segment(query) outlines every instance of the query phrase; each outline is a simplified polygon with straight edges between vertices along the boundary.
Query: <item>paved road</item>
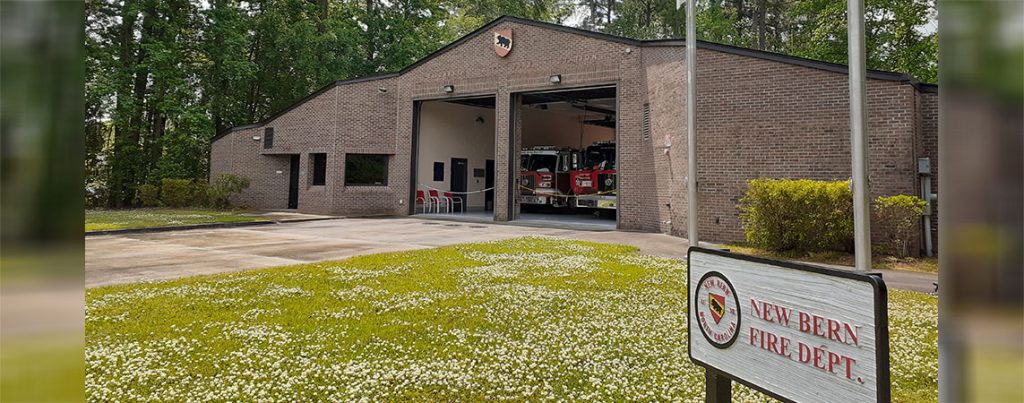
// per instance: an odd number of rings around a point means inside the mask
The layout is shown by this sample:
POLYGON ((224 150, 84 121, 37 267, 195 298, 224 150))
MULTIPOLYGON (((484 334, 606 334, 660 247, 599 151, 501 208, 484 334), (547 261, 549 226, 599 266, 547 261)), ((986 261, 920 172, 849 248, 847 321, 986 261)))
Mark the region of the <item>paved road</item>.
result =
MULTIPOLYGON (((163 280, 191 276, 346 258, 356 255, 428 248, 460 243, 499 240, 531 235, 542 235, 562 238, 633 245, 639 247, 642 253, 673 258, 685 258, 687 240, 662 234, 615 231, 591 231, 428 220, 416 218, 355 218, 320 221, 298 222, 246 227, 186 230, 151 233, 90 236, 86 238, 86 287, 146 281, 163 280)), ((931 291, 935 275, 887 271, 883 276, 891 288, 931 291)))

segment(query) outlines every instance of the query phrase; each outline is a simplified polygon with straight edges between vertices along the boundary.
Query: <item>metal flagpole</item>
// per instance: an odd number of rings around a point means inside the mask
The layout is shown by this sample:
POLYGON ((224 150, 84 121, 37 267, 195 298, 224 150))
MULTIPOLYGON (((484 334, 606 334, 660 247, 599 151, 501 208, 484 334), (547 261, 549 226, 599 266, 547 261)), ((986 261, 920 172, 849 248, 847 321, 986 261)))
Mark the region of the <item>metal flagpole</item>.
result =
MULTIPOLYGON (((696 9, 695 4, 697 0, 688 0, 686 10, 686 39, 687 85, 687 142, 688 146, 687 155, 688 165, 687 174, 688 220, 688 241, 690 246, 699 246, 697 222, 698 201, 697 195, 696 124, 696 28, 695 19, 696 9)), ((731 401, 731 379, 717 370, 710 368, 705 368, 705 382, 706 388, 705 401, 711 403, 726 403, 731 401)), ((677 11, 683 0, 676 0, 677 11)))
POLYGON ((856 271, 867 271, 871 269, 871 256, 869 188, 867 170, 867 142, 865 136, 866 118, 865 114, 866 104, 865 100, 866 88, 865 80, 866 72, 866 56, 864 22, 864 0, 848 0, 848 50, 849 72, 850 114, 854 224, 856 271))
MULTIPOLYGON (((690 246, 699 246, 697 218, 698 205, 697 186, 696 133, 695 115, 696 105, 696 57, 695 0, 686 1, 686 39, 687 85, 687 140, 688 148, 687 159, 688 163, 687 176, 688 222, 687 238, 690 246)), ((677 0, 676 5, 678 10, 683 0, 677 0)))

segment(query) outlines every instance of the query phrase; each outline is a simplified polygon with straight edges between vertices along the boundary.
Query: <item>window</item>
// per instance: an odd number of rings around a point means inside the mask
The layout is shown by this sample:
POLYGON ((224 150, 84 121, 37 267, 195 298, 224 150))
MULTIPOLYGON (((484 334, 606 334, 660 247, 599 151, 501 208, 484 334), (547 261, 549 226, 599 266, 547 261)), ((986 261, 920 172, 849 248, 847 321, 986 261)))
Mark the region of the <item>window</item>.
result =
POLYGON ((558 161, 558 156, 554 154, 521 154, 521 171, 546 172, 555 172, 558 161))
POLYGON ((346 154, 345 169, 345 186, 387 186, 388 156, 379 154, 346 154))
POLYGON ((265 131, 263 141, 263 148, 268 149, 272 148, 273 144, 274 128, 265 128, 265 131))
POLYGON ((316 153, 311 155, 312 159, 312 180, 311 185, 316 186, 321 186, 325 185, 326 179, 326 153, 316 153))
POLYGON ((438 182, 444 182, 444 162, 433 162, 433 181, 438 182))

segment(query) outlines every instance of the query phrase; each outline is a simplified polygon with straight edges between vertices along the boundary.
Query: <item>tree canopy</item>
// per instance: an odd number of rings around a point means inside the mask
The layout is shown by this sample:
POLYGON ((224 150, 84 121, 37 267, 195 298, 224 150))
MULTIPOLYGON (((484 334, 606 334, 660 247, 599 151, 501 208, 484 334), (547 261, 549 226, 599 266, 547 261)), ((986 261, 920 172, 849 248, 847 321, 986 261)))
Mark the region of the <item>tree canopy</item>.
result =
MULTIPOLYGON (((86 0, 86 140, 86 191, 93 206, 125 207, 133 203, 138 186, 167 178, 202 179, 207 175, 210 139, 227 128, 260 121, 332 81, 399 70, 503 14, 569 25, 637 39, 683 37, 684 12, 676 9, 673 0, 86 0)), ((846 63, 845 2, 830 0, 712 0, 698 2, 698 35, 700 39, 838 63, 846 63)), ((937 45, 934 0, 866 0, 868 68, 906 72, 925 82, 934 82, 937 74, 937 45)))

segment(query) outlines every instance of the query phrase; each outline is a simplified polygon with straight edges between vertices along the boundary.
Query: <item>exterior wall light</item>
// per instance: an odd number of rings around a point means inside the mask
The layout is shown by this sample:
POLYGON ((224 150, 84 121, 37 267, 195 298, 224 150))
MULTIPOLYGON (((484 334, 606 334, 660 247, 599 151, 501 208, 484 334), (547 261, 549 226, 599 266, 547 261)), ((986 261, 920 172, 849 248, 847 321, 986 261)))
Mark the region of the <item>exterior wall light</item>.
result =
POLYGON ((445 85, 443 88, 444 92, 447 93, 453 93, 455 89, 453 85, 445 85))
POLYGON ((387 88, 383 87, 379 87, 378 90, 381 93, 386 93, 388 91, 387 88))
POLYGON ((254 136, 252 136, 252 140, 258 142, 261 138, 260 136, 256 135, 254 136))
POLYGON ((549 78, 549 82, 553 84, 557 84, 561 83, 561 75, 559 74, 555 74, 557 75, 551 75, 549 78))

